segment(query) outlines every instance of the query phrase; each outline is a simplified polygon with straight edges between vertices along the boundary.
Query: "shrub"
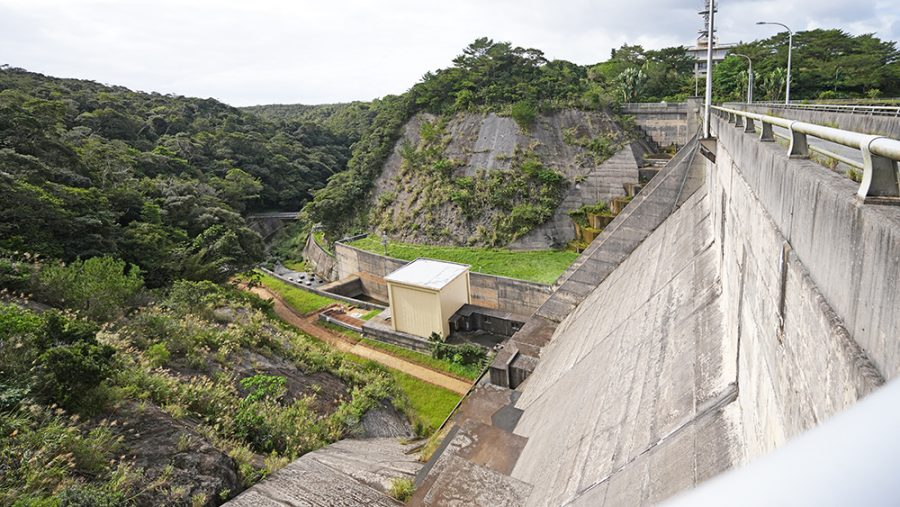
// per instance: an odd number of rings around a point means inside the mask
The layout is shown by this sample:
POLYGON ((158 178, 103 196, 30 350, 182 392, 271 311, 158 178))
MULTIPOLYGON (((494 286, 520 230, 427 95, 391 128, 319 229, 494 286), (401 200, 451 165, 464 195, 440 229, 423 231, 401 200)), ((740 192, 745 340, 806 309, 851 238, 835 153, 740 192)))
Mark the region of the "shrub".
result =
POLYGON ((170 358, 170 353, 167 348, 165 343, 160 342, 152 345, 146 350, 145 354, 149 361, 151 368, 165 366, 168 362, 170 358))
POLYGON ((513 119, 523 131, 528 131, 535 121, 537 116, 537 108, 535 104, 529 101, 520 101, 515 103, 511 106, 510 115, 513 119))
POLYGON ((48 302, 82 312, 86 317, 99 321, 109 321, 122 314, 123 309, 143 286, 139 268, 127 265, 124 261, 108 257, 97 257, 82 261, 75 261, 68 265, 59 264, 47 266, 38 273, 39 291, 48 302))
POLYGON ((414 484, 412 479, 408 478, 397 478, 392 480, 391 486, 388 492, 389 495, 399 501, 404 502, 408 501, 411 497, 414 491, 414 484))
POLYGON ((69 345, 54 347, 45 351, 38 359, 39 371, 38 387, 43 398, 48 401, 57 403, 66 408, 77 408, 79 402, 88 392, 110 376, 113 368, 114 349, 110 346, 82 341, 69 345))
POLYGON ((433 333, 429 339, 433 359, 438 359, 447 360, 462 365, 483 365, 487 359, 487 351, 483 348, 474 344, 469 344, 455 345, 444 343, 439 334, 433 333))

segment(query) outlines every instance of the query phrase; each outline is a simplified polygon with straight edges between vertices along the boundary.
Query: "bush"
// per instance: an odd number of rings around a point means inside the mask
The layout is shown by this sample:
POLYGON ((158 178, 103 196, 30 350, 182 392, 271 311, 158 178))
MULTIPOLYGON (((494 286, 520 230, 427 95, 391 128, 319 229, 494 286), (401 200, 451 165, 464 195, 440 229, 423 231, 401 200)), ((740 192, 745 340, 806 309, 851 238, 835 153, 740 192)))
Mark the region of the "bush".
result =
POLYGON ((483 348, 474 344, 470 344, 454 345, 445 343, 438 334, 433 333, 429 339, 433 359, 438 359, 447 360, 462 365, 483 365, 487 358, 487 351, 483 348))
POLYGON ((38 387, 43 398, 48 401, 57 403, 66 408, 77 408, 79 402, 91 390, 97 387, 112 373, 115 350, 110 346, 82 341, 72 344, 48 349, 38 358, 39 372, 38 387))
POLYGON ((145 353, 149 361, 151 367, 158 367, 165 366, 168 362, 170 358, 170 354, 165 343, 159 342, 148 347, 145 353))
POLYGON ((531 101, 520 101, 515 103, 511 106, 510 115, 513 119, 523 131, 528 131, 535 121, 537 116, 537 107, 531 101))
POLYGON ((58 264, 45 267, 38 274, 38 289, 45 301, 81 312, 89 318, 99 321, 110 321, 122 314, 123 310, 142 287, 143 283, 139 268, 127 265, 124 261, 108 257, 97 257, 82 261, 75 261, 68 265, 58 264))

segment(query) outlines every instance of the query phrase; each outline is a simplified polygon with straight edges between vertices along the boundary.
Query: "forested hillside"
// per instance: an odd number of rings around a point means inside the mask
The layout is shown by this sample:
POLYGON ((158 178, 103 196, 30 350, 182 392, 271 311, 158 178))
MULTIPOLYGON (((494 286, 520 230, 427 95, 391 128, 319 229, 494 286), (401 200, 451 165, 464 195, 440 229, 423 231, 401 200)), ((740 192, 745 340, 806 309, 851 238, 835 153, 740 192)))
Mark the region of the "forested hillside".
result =
MULTIPOLYGON (((615 110, 617 102, 681 101, 694 93, 693 63, 682 46, 649 51, 638 45, 625 45, 612 51, 609 59, 598 64, 583 66, 560 60, 548 60, 540 50, 520 47, 482 37, 464 49, 450 67, 428 73, 404 94, 376 100, 368 108, 371 124, 354 147, 347 171, 332 177, 305 209, 311 219, 322 224, 330 237, 368 230, 379 217, 368 214, 374 206, 373 184, 395 146, 407 121, 419 113, 429 113, 450 121, 455 114, 492 112, 511 117, 525 128, 540 115, 565 109, 594 110, 615 110)), ((852 36, 840 30, 814 30, 795 33, 794 41, 792 99, 900 96, 900 60, 895 42, 883 41, 871 35, 852 36)), ((735 49, 754 58, 757 97, 776 101, 784 96, 787 34, 781 34, 739 46, 735 49)), ((717 65, 714 72, 716 101, 741 100, 746 92, 746 62, 734 56, 717 65)), ((264 114, 292 116, 290 108, 274 106, 264 114)), ((312 114, 313 110, 305 109, 298 114, 312 114)), ((407 224, 392 224, 396 228, 407 224)))
POLYGON ((352 102, 348 103, 313 105, 291 104, 274 104, 242 107, 243 110, 276 122, 292 122, 311 123, 322 126, 345 141, 348 146, 359 140, 370 124, 374 115, 369 102, 352 102))
POLYGON ((0 205, 0 251, 26 252, 67 261, 103 255, 115 255, 142 268, 149 286, 160 286, 175 278, 222 280, 260 260, 263 251, 259 237, 247 228, 241 215, 246 211, 264 209, 298 209, 331 175, 343 169, 349 156, 349 140, 311 122, 289 121, 274 123, 216 101, 137 92, 81 80, 51 78, 19 69, 5 68, 0 69, 0 205))

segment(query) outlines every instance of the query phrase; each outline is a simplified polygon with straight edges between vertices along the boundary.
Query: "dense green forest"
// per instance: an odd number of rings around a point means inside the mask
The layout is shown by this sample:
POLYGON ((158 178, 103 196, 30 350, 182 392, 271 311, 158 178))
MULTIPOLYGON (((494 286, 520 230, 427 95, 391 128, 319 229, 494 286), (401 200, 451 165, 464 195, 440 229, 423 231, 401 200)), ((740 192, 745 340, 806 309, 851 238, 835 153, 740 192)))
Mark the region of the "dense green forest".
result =
POLYGON ((251 210, 298 209, 327 178, 343 169, 350 155, 348 138, 310 121, 269 121, 216 101, 142 93, 80 80, 52 78, 12 68, 0 69, 0 210, 0 251, 26 252, 66 261, 104 255, 118 256, 142 269, 149 286, 161 286, 176 278, 222 280, 262 259, 261 239, 247 227, 241 214, 251 210))

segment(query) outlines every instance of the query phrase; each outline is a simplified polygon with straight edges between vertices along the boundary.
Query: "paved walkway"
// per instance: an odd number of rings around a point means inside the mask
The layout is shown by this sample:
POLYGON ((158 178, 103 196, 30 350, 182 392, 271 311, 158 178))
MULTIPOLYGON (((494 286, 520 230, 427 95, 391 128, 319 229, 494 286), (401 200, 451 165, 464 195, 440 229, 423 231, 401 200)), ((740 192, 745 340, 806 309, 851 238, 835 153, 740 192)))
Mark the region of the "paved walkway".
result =
POLYGON ((343 352, 347 352, 360 357, 374 361, 383 365, 400 371, 424 381, 463 395, 470 389, 471 383, 437 371, 357 342, 346 336, 315 324, 318 316, 308 317, 301 316, 285 304, 278 295, 264 287, 254 287, 250 291, 264 298, 273 300, 275 312, 281 319, 307 334, 323 341, 343 352))

